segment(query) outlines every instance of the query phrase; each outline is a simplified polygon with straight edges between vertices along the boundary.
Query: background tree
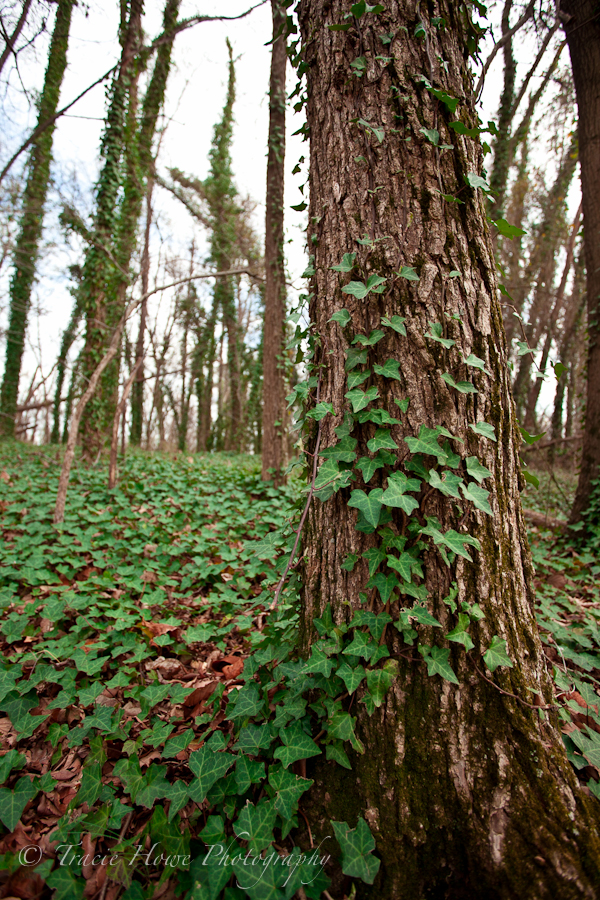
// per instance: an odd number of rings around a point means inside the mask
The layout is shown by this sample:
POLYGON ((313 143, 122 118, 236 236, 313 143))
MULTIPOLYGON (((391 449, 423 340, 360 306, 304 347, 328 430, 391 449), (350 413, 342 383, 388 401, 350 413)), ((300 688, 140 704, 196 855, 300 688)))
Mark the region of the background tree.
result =
POLYGON ((284 341, 286 288, 285 284, 284 235, 284 186, 286 75, 287 48, 286 43, 287 19, 285 6, 282 0, 271 0, 273 28, 269 102, 269 121, 265 237, 265 271, 266 275, 263 348, 262 475, 264 481, 273 477, 276 484, 281 484, 286 460, 286 423, 284 341))
POLYGON ((334 460, 360 459, 351 492, 343 469, 332 498, 311 507, 303 557, 302 642, 306 651, 316 641, 312 621, 330 606, 334 622, 342 627, 365 602, 371 612, 410 615, 415 597, 428 598, 427 609, 443 626, 431 629, 421 652, 389 627, 381 634, 398 674, 380 707, 355 704, 356 734, 369 752, 350 752, 351 771, 319 760, 306 771, 316 781, 305 809, 318 844, 334 819, 352 824, 363 814, 373 831, 383 865, 372 888, 361 887, 362 897, 593 897, 600 877, 597 820, 568 763, 555 718, 540 718, 537 703, 551 710, 552 691, 533 614, 532 573, 519 496, 519 440, 510 392, 506 349, 485 205, 475 178, 482 163, 478 142, 447 127, 452 119, 472 128, 475 118, 467 63, 476 32, 462 6, 440 1, 430 19, 424 6, 393 0, 377 15, 358 4, 351 19, 342 1, 302 0, 299 13, 308 83, 307 121, 310 134, 310 241, 315 253, 310 312, 316 336, 314 363, 320 404, 331 404, 336 415, 323 418, 310 448, 334 460), (455 601, 465 611, 479 603, 483 616, 471 629, 476 653, 484 651, 496 635, 505 640, 512 665, 486 677, 472 655, 445 648, 441 633, 458 628, 455 601), (448 484, 436 490, 436 456, 465 478, 475 456, 486 466, 492 516, 453 502, 448 484), (435 548, 456 535, 456 540, 475 538, 480 549, 446 558, 435 548), (432 433, 457 435, 442 451, 409 442, 432 433), (402 567, 393 547, 422 565, 422 576, 396 578, 402 567), (386 508, 386 490, 418 491, 418 513, 397 498, 386 508), (457 686, 433 674, 441 658, 457 669, 457 686), (432 676, 428 675, 422 656, 431 654, 432 676), (368 511, 357 516, 349 502, 368 511), (346 369, 357 387, 350 393, 346 369), (388 457, 377 447, 397 448, 388 457), (459 194, 465 205, 448 202, 459 194))
MULTIPOLYGON (((27 180, 23 196, 19 235, 16 240, 13 259, 13 272, 10 285, 10 307, 4 372, 0 394, 0 434, 10 437, 14 435, 15 417, 28 316, 42 230, 52 155, 54 125, 44 130, 32 144, 28 164, 27 180)), ((47 121, 56 111, 67 61, 67 55, 73 0, 59 0, 38 113, 38 124, 47 121)), ((27 16, 27 9, 23 8, 23 15, 27 16)))
POLYGON ((600 12, 593 0, 562 0, 561 9, 571 59, 578 109, 579 158, 580 162, 584 233, 584 248, 587 279, 587 317, 588 339, 585 424, 578 485, 570 519, 574 523, 578 521, 588 506, 594 482, 600 473, 600 329, 599 312, 600 290, 600 210, 598 202, 598 193, 600 186, 600 134, 596 125, 600 119, 600 97, 596 88, 600 74, 600 12))

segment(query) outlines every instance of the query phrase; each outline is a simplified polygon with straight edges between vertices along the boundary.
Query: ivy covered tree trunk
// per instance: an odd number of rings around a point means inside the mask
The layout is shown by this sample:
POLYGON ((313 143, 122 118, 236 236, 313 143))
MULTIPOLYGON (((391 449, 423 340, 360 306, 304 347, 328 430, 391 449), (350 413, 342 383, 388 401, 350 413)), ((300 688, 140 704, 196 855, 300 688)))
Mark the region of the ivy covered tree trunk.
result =
MULTIPOLYGON (((211 234, 210 239, 210 258, 220 272, 230 269, 236 245, 236 222, 239 211, 236 201, 236 191, 233 179, 231 152, 231 144, 233 133, 233 108, 235 101, 235 68, 231 44, 227 41, 229 56, 229 74, 226 100, 221 121, 215 127, 210 154, 210 173, 203 186, 210 213, 211 234)), ((240 451, 243 432, 243 410, 241 385, 240 346, 239 329, 235 297, 235 282, 232 276, 216 278, 214 290, 213 311, 221 310, 223 328, 227 336, 227 358, 229 381, 229 404, 225 444, 227 450, 240 451)), ((208 364, 210 376, 214 362, 214 346, 208 364)))
POLYGON ((330 822, 367 819, 382 863, 373 885, 357 888, 361 898, 487 898, 594 898, 600 881, 600 847, 596 801, 585 796, 566 757, 552 703, 552 688, 534 618, 532 571, 519 494, 518 436, 510 390, 505 341, 484 197, 477 185, 483 159, 477 139, 456 134, 447 124, 458 120, 471 129, 476 123, 468 61, 475 34, 464 5, 441 0, 432 5, 390 0, 379 15, 358 3, 351 18, 342 0, 301 0, 299 11, 308 83, 307 121, 310 132, 310 243, 315 253, 310 311, 315 333, 313 380, 322 462, 304 543, 301 639, 306 652, 317 643, 314 617, 331 615, 341 632, 358 613, 348 664, 361 683, 350 709, 358 738, 347 769, 335 764, 335 741, 327 760, 308 761, 307 774, 316 781, 303 805, 316 844, 332 833, 330 822), (369 669, 362 683, 358 662, 369 669))
MULTIPOLYGON (((126 293, 132 280, 129 274, 131 259, 138 240, 138 225, 147 183, 153 164, 152 149, 159 112, 162 107, 170 68, 175 26, 181 0, 167 0, 164 7, 162 27, 165 39, 158 48, 152 73, 139 112, 137 98, 137 78, 140 68, 145 62, 143 53, 140 59, 132 56, 122 84, 127 84, 127 111, 123 106, 121 130, 122 152, 125 168, 122 199, 110 244, 119 267, 113 269, 108 287, 103 296, 102 315, 105 328, 98 335, 103 347, 107 345, 126 305, 126 293)), ((108 440, 117 403, 119 374, 118 357, 105 371, 96 401, 98 414, 93 428, 87 427, 83 433, 84 453, 89 457, 108 440)), ((115 142, 119 138, 118 129, 115 129, 115 142)), ((131 26, 128 34, 135 39, 131 26)), ((96 253, 97 247, 89 252, 96 253)))
MULTIPOLYGON (((86 320, 85 344, 82 356, 82 374, 86 384, 105 353, 112 334, 111 328, 113 312, 110 308, 117 281, 114 259, 114 240, 119 228, 119 197, 122 184, 122 161, 126 139, 127 111, 130 104, 132 86, 135 93, 139 67, 143 0, 131 0, 130 4, 122 4, 123 16, 119 37, 122 48, 120 64, 112 84, 101 150, 103 164, 96 187, 96 203, 93 234, 94 242, 87 250, 80 289, 86 320)), ((86 460, 93 460, 109 439, 112 423, 111 404, 106 402, 107 378, 110 384, 108 392, 111 401, 116 402, 116 391, 118 387, 118 364, 113 361, 96 394, 86 406, 81 425, 83 455, 86 460)))
MULTIPOLYGON (((14 267, 9 290, 9 319, 6 340, 6 353, 4 373, 0 393, 0 434, 13 438, 21 368, 29 311, 41 236, 52 154, 53 137, 55 125, 51 125, 43 131, 33 143, 29 159, 26 186, 24 192, 20 228, 14 251, 14 267)), ((38 114, 38 125, 52 117, 56 111, 67 61, 67 55, 73 0, 59 0, 38 114)))
POLYGON ((273 28, 273 41, 271 63, 265 237, 265 268, 266 272, 263 353, 262 480, 273 478, 276 484, 281 483, 286 461, 286 442, 285 425, 286 415, 284 361, 285 300, 286 296, 283 243, 284 235, 284 208, 285 115, 286 93, 286 10, 281 0, 271 0, 273 28))
POLYGON ((579 160, 581 169, 581 177, 584 235, 584 250, 587 278, 588 343, 585 424, 578 485, 570 519, 573 523, 578 521, 588 506, 594 482, 600 475, 600 206, 598 199, 600 188, 600 94, 598 90, 600 79, 600 12, 594 0, 563 0, 561 7, 565 23, 565 32, 570 52, 578 109, 579 160))

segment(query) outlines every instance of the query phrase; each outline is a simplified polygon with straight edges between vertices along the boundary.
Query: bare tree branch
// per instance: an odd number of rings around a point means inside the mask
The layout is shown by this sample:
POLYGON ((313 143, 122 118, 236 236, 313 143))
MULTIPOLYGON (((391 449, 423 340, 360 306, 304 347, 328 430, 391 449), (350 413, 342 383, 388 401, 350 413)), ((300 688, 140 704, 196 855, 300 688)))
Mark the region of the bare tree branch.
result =
POLYGON ((11 36, 7 36, 5 49, 0 57, 0 74, 12 50, 13 49, 27 18, 32 0, 25 0, 20 17, 11 36))
POLYGON ((495 45, 484 65, 475 91, 475 97, 478 98, 483 87, 485 77, 497 53, 528 20, 533 17, 535 2, 532 0, 521 17, 513 27, 507 31, 495 45))

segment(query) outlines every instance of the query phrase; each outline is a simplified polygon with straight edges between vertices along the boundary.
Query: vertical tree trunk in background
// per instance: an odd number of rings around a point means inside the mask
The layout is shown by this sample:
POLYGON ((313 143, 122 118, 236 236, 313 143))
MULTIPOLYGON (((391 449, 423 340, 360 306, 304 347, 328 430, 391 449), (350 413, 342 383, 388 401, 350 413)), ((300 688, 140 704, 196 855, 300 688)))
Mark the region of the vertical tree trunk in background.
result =
POLYGON ((152 199, 154 179, 150 178, 148 182, 146 197, 146 216, 144 238, 144 244, 141 262, 141 288, 143 300, 141 304, 139 328, 136 346, 136 377, 132 387, 130 440, 133 446, 141 446, 142 438, 144 387, 144 341, 146 325, 149 284, 150 258, 150 234, 153 214, 152 199))
MULTIPOLYGON (((127 19, 122 18, 119 37, 122 48, 120 64, 112 84, 101 148, 103 163, 96 187, 94 222, 94 235, 96 243, 89 246, 84 263, 82 283, 79 288, 86 317, 85 345, 82 356, 82 373, 86 383, 103 357, 111 332, 108 322, 111 313, 108 308, 116 286, 115 266, 101 246, 113 249, 119 225, 119 196, 122 185, 122 162, 126 136, 126 116, 130 98, 130 90, 139 75, 138 56, 140 48, 143 0, 131 0, 127 19)), ((98 392, 85 407, 82 420, 83 458, 89 461, 94 460, 109 438, 113 416, 107 408, 103 379, 98 392)), ((116 361, 111 364, 110 384, 118 383, 118 366, 116 361)), ((127 4, 122 4, 123 14, 127 4)))
MULTIPOLYGON (((519 494, 519 440, 510 391, 504 334, 484 198, 465 186, 467 174, 481 171, 479 142, 453 134, 446 125, 450 119, 476 123, 467 55, 467 19, 463 5, 444 0, 418 6, 407 0, 389 0, 380 16, 366 12, 346 33, 327 27, 344 23, 348 5, 340 0, 300 0, 299 14, 308 82, 307 120, 310 132, 310 233, 315 255, 310 312, 317 336, 314 362, 321 373, 320 400, 332 404, 336 414, 322 419, 322 449, 336 444, 334 429, 348 410, 345 358, 354 336, 382 329, 384 337, 368 347, 370 369, 360 389, 378 387, 380 408, 393 418, 401 415, 394 400, 409 399, 408 412, 390 430, 398 449, 393 455, 395 470, 408 458, 404 437, 417 435, 421 426, 443 426, 463 441, 451 446, 463 460, 476 455, 490 471, 492 517, 467 507, 463 514, 439 492, 423 484, 416 527, 425 528, 424 516, 437 516, 440 525, 480 539, 472 562, 456 557, 448 568, 431 541, 424 537, 424 576, 429 608, 447 631, 456 626, 456 616, 443 601, 453 580, 458 584, 458 602, 479 603, 486 618, 472 627, 473 654, 449 649, 459 680, 457 687, 427 672, 419 653, 389 627, 384 636, 398 673, 380 708, 369 717, 363 702, 353 704, 357 733, 368 752, 349 751, 351 771, 318 758, 307 763, 307 775, 316 780, 304 806, 316 845, 331 831, 330 819, 354 824, 362 814, 371 827, 382 864, 373 886, 359 885, 360 900, 440 898, 447 900, 522 900, 595 898, 600 878, 600 841, 592 803, 582 793, 565 753, 555 717, 542 719, 532 703, 551 703, 552 690, 534 617, 532 571, 519 494), (483 678, 480 656, 494 634, 505 638, 514 667, 495 671, 492 684, 483 678), (340 291, 350 278, 385 277, 384 290, 361 299, 340 291), (478 394, 459 394, 440 377, 447 372, 475 383, 478 394), (462 102, 453 115, 427 89, 421 78, 462 102), (387 360, 400 362, 400 381, 373 373, 373 362, 383 366, 387 360), (423 136, 422 128, 439 130, 441 142, 455 144, 454 151, 441 153, 423 136), (352 276, 333 272, 346 253, 357 253, 352 276), (381 322, 396 313, 406 318, 406 338, 381 322), (494 425, 497 442, 476 435, 471 428, 482 420, 494 425), (437 323, 445 339, 457 342, 449 350, 425 335, 437 323), (418 283, 394 275, 401 265, 417 267, 418 283), (482 359, 489 374, 463 364, 471 352, 482 359), (352 322, 344 328, 330 317, 346 307, 352 322), (366 60, 362 78, 352 75, 351 63, 361 56, 366 60), (460 192, 465 205, 446 203, 441 195, 460 192), (382 62, 381 33, 394 36, 382 62), (446 27, 438 29, 425 12, 444 18, 446 27)), ((369 576, 364 558, 350 572, 340 567, 349 554, 373 548, 378 537, 355 529, 356 514, 348 505, 350 489, 343 488, 326 501, 312 504, 304 544, 301 640, 306 651, 317 638, 311 622, 330 604, 335 624, 349 622, 369 576)), ((357 456, 366 455, 376 424, 353 425, 357 456)), ((405 535, 406 517, 397 509, 392 512, 392 532, 405 535)), ((384 487, 383 470, 376 470, 366 490, 384 487)), ((424 632, 441 646, 442 628, 424 632)), ((400 603, 392 598, 389 608, 397 620, 400 603)), ((370 609, 383 606, 373 590, 370 609)), ((353 488, 365 488, 359 469, 353 488)))
MULTIPOLYGON (((111 238, 115 258, 120 268, 112 273, 111 287, 103 299, 105 323, 110 334, 123 312, 127 290, 131 281, 127 275, 137 242, 139 220, 148 178, 153 168, 152 148, 159 114, 162 107, 170 68, 174 36, 173 29, 176 23, 181 0, 166 0, 163 15, 162 28, 163 34, 173 36, 160 45, 139 115, 137 107, 137 88, 138 62, 129 84, 129 104, 123 132, 122 149, 125 165, 123 196, 116 225, 116 234, 111 238)), ((96 426, 100 430, 92 431, 88 428, 83 436, 85 455, 89 456, 89 448, 101 447, 109 437, 118 395, 119 363, 118 357, 104 374, 97 402, 100 412, 100 419, 96 426)))
POLYGON ((265 265, 266 277, 263 346, 262 472, 263 480, 273 478, 276 485, 282 484, 286 460, 286 418, 284 356, 285 303, 286 295, 283 240, 284 236, 284 191, 286 72, 287 51, 286 40, 286 11, 281 0, 271 0, 273 28, 273 40, 271 61, 265 238, 265 265))
MULTIPOLYGON (((504 83, 499 106, 497 121, 498 134, 494 137, 493 146, 493 164, 490 179, 490 185, 494 194, 490 215, 492 219, 496 219, 504 215, 505 195, 513 153, 511 153, 511 127, 514 116, 515 85, 517 64, 513 52, 513 41, 510 37, 502 48, 504 60, 504 83)), ((501 22, 502 36, 506 35, 510 28, 510 16, 513 0, 505 0, 501 22)))
MULTIPOLYGON (((56 377, 55 396, 53 408, 53 425, 51 435, 51 442, 56 444, 60 443, 60 410, 69 352, 75 340, 81 319, 82 313, 79 295, 75 293, 74 305, 69 322, 61 338, 61 344, 56 366, 56 377)), ((68 418, 70 407, 65 413, 65 425, 68 430, 68 418)))
POLYGON ((578 485, 570 519, 571 524, 579 521, 589 502, 593 481, 600 476, 600 204, 600 89, 600 11, 595 0, 560 0, 565 23, 564 27, 571 59, 578 109, 579 158, 581 173, 584 234, 584 250, 587 278, 588 344, 585 424, 578 485))
MULTIPOLYGON (((9 291, 10 303, 8 327, 6 337, 6 353, 4 373, 0 393, 0 435, 14 437, 15 417, 28 317, 41 235, 50 170, 55 125, 51 125, 43 131, 33 143, 29 157, 27 179, 23 197, 20 227, 14 250, 13 270, 9 291)), ((66 65, 73 0, 59 0, 38 113, 38 125, 52 117, 56 111, 66 65)))

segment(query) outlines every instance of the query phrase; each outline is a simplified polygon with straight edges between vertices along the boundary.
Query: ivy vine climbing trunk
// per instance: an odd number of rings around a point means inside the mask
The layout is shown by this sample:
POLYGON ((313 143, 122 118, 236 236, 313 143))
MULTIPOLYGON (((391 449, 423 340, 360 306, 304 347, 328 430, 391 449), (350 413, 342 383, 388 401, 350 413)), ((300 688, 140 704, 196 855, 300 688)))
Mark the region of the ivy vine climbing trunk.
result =
MULTIPOLYGON (((211 149, 209 153, 210 171, 208 178, 203 182, 204 193, 210 213, 211 234, 210 239, 210 258, 220 272, 231 268, 236 245, 236 221, 239 210, 236 201, 236 191, 233 179, 231 152, 231 145, 233 134, 233 109, 235 101, 235 67, 231 43, 227 40, 229 59, 229 73, 226 99, 221 120, 215 127, 211 149)), ((235 284, 233 276, 216 279, 214 290, 213 311, 221 310, 223 328, 227 336, 227 361, 229 380, 229 403, 225 444, 225 449, 240 451, 243 432, 243 412, 240 355, 240 340, 235 295, 235 284)), ((208 364, 210 378, 214 362, 214 344, 208 364)), ((210 410, 207 417, 210 424, 210 410)))
POLYGON ((561 5, 571 60, 578 108, 579 159, 581 170, 581 178, 584 236, 583 242, 586 268, 587 290, 588 339, 585 426, 578 484, 570 519, 572 523, 578 522, 589 503, 594 481, 600 476, 600 206, 598 196, 600 185, 600 133, 598 129, 600 118, 600 94, 597 87, 600 80, 600 12, 594 0, 562 0, 561 5))
MULTIPOLYGON (((52 155, 54 124, 43 131, 33 143, 29 158, 26 184, 23 197, 20 228, 15 247, 9 293, 9 318, 6 336, 6 352, 4 373, 0 393, 0 435, 13 437, 15 429, 15 418, 28 317, 41 237, 52 155)), ((38 112, 38 125, 52 117, 56 111, 63 79, 67 64, 67 55, 73 0, 59 0, 49 52, 48 61, 38 112)), ((24 5, 23 15, 27 13, 28 4, 24 5)))
MULTIPOLYGON (((315 783, 304 806, 316 845, 331 833, 331 819, 353 825, 363 815, 371 827, 382 866, 372 886, 359 886, 360 898, 443 898, 449 900, 595 897, 600 878, 598 817, 567 760, 552 703, 552 688, 534 618, 533 576, 519 493, 519 439, 511 397, 506 347, 484 196, 475 185, 483 163, 479 142, 448 128, 450 120, 476 125, 468 56, 476 35, 464 5, 442 0, 428 4, 391 0, 383 8, 356 4, 351 18, 343 0, 300 0, 299 14, 308 84, 307 122, 310 133, 310 242, 315 254, 310 307, 315 336, 313 363, 319 375, 319 435, 326 460, 316 476, 322 498, 311 505, 304 542, 301 641, 306 651, 318 641, 312 621, 329 610, 342 630, 358 610, 392 616, 376 642, 396 675, 386 696, 376 691, 383 669, 361 686, 350 711, 366 752, 349 751, 350 770, 339 766, 318 756, 306 765, 315 783), (513 666, 496 667, 489 646, 506 648, 513 666), (414 507, 404 493, 417 490, 414 507), (480 494, 479 478, 491 489, 480 494)), ((363 632, 353 642, 359 656, 368 638, 363 632)))
POLYGON ((262 478, 266 480, 273 477, 276 484, 281 483, 286 460, 287 443, 285 429, 286 413, 285 396, 284 349, 285 303, 286 295, 283 246, 284 232, 284 190, 286 67, 287 56, 286 37, 286 10, 281 0, 271 0, 273 28, 273 41, 271 61, 265 235, 265 268, 266 274, 263 349, 262 471, 262 478))
MULTIPOLYGON (((123 156, 127 135, 127 112, 135 103, 139 73, 139 61, 143 0, 132 0, 129 4, 122 4, 122 17, 119 39, 122 47, 120 63, 112 83, 101 149, 103 162, 96 188, 93 241, 88 248, 83 268, 82 282, 79 288, 86 321, 85 343, 82 355, 82 374, 84 383, 88 383, 104 354, 112 331, 109 325, 117 305, 112 302, 118 279, 114 253, 115 239, 119 232, 120 210, 119 199, 123 183, 122 174, 123 156)), ((83 414, 81 431, 83 455, 88 461, 94 459, 108 441, 113 418, 118 386, 118 354, 115 354, 95 396, 86 404, 83 414)))

